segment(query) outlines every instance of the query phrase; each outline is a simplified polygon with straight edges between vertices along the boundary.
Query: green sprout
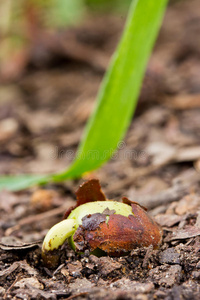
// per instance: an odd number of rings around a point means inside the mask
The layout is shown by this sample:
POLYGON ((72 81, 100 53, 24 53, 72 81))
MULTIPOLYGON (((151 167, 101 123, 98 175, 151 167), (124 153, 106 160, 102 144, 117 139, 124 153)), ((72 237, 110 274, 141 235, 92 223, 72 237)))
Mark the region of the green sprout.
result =
POLYGON ((52 251, 57 249, 64 244, 65 240, 73 235, 76 230, 82 223, 82 219, 86 216, 90 214, 101 213, 107 209, 116 211, 114 213, 127 217, 132 214, 133 215, 132 211, 131 206, 127 205, 128 204, 121 203, 114 201, 97 201, 88 203, 87 203, 78 207, 74 209, 67 219, 60 222, 53 226, 48 232, 43 242, 42 250, 43 252, 48 251, 52 251))
POLYGON ((89 250, 89 252, 98 256, 104 254, 115 256, 126 254, 136 247, 146 247, 150 245, 156 248, 160 245, 162 238, 162 230, 151 218, 146 212, 146 210, 137 203, 131 201, 124 197, 122 202, 107 200, 101 189, 98 180, 93 179, 83 184, 76 193, 77 197, 77 204, 75 208, 70 209, 67 213, 67 218, 52 227, 47 234, 44 240, 42 248, 42 255, 44 263, 49 267, 55 267, 58 263, 62 246, 68 238, 69 244, 74 251, 78 253, 84 253, 85 250, 89 250))
POLYGON ((75 225, 76 223, 74 219, 68 219, 60 222, 53 226, 48 232, 43 242, 42 251, 52 251, 59 248, 65 241, 68 238, 75 232, 75 225))

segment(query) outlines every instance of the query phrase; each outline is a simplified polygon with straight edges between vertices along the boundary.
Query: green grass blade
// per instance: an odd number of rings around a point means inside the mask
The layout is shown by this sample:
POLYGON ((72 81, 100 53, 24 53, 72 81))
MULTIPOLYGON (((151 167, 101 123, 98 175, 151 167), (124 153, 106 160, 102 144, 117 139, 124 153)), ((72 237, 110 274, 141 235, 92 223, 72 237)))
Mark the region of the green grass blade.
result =
POLYGON ((111 61, 110 67, 105 76, 99 92, 97 104, 95 110, 87 124, 83 138, 78 150, 79 155, 69 169, 64 173, 54 177, 55 180, 78 177, 85 172, 93 170, 97 168, 107 161, 115 150, 119 141, 123 138, 131 119, 136 106, 147 62, 156 38, 163 16, 167 2, 167 0, 152 1, 148 0, 133 1, 130 9, 129 14, 125 29, 120 43, 111 61))
POLYGON ((87 124, 83 138, 78 149, 79 154, 69 169, 62 173, 53 175, 48 177, 44 176, 28 176, 12 178, 10 181, 3 177, 3 185, 0 177, 0 187, 14 190, 27 187, 34 184, 42 183, 50 180, 59 181, 80 176, 85 172, 91 171, 99 167, 110 158, 116 148, 118 143, 123 137, 129 125, 136 106, 147 62, 156 38, 164 13, 167 4, 167 0, 160 0, 156 1, 146 0, 134 0, 130 8, 129 14, 123 35, 120 43, 113 57, 109 68, 105 76, 99 91, 97 101, 96 107, 87 124))

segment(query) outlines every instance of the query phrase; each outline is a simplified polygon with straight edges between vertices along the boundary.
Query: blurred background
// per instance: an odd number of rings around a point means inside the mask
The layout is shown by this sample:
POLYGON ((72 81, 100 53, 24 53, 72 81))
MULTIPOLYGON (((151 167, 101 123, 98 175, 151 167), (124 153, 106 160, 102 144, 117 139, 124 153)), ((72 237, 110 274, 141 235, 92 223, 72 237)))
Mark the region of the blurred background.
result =
MULTIPOLYGON (((130 1, 110 0, 1 0, 0 7, 0 174, 45 173, 64 171, 73 159, 86 122, 92 110, 100 83, 121 35, 126 17, 130 1)), ((161 31, 148 66, 136 113, 125 140, 119 147, 119 151, 115 154, 109 163, 91 175, 98 176, 105 187, 109 181, 115 182, 107 189, 111 196, 119 195, 123 191, 135 192, 135 188, 145 187, 149 179, 156 181, 156 186, 161 188, 171 184, 172 179, 191 167, 200 168, 199 156, 200 120, 199 116, 200 102, 200 5, 198 0, 170 1, 161 31)), ((74 183, 63 183, 63 186, 68 185, 74 183)), ((148 183, 154 187, 155 183, 148 183)))
POLYGON ((108 1, 102 0, 23 0, 16 1, 10 0, 2 0, 0 5, 1 17, 0 25, 1 35, 1 50, 0 54, 1 64, 1 74, 6 79, 10 79, 18 77, 24 71, 24 67, 30 62, 35 65, 45 65, 51 58, 52 51, 65 52, 63 44, 69 42, 64 34, 72 27, 81 27, 84 21, 88 19, 92 15, 100 13, 108 13, 125 15, 131 0, 126 1, 112 0, 108 1), (55 39, 58 39, 61 45, 55 45, 55 39))

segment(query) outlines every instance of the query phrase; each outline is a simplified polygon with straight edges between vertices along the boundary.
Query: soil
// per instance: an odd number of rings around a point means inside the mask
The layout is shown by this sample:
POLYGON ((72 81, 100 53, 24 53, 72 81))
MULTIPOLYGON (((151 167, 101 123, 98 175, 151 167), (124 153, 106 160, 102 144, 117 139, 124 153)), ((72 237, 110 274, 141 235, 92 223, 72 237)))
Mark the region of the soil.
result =
MULTIPOLYGON (((158 39, 149 63, 136 113, 124 141, 118 144, 118 150, 109 162, 100 169, 92 173, 84 175, 83 179, 31 188, 16 193, 3 190, 0 194, 0 299, 7 299, 135 299, 199 299, 200 287, 200 139, 200 12, 198 0, 175 1, 170 4, 158 39), (118 257, 97 257, 86 252, 80 256, 74 253, 66 243, 62 248, 60 261, 57 269, 48 269, 43 265, 41 257, 41 245, 44 237, 50 227, 61 220, 66 210, 75 203, 75 191, 84 180, 94 177, 98 178, 107 197, 118 200, 125 196, 147 207, 150 214, 163 227, 163 243, 159 249, 145 248, 133 249, 129 255, 118 257)), ((66 168, 74 157, 86 121, 92 110, 98 88, 107 65, 122 31, 125 18, 120 16, 103 14, 88 16, 81 27, 71 28, 61 34, 67 45, 60 51, 47 51, 44 45, 33 47, 26 69, 18 79, 0 85, 0 173, 6 174, 58 172, 66 168)))

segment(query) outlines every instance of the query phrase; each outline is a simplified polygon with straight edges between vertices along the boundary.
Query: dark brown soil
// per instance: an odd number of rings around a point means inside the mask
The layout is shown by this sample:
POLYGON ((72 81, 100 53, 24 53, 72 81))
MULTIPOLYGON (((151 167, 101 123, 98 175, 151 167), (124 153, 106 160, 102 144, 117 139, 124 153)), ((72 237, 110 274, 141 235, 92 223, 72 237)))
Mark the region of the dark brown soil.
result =
MULTIPOLYGON (((34 187, 18 193, 2 191, 0 205, 0 299, 7 299, 139 299, 199 299, 200 283, 200 142, 200 5, 198 0, 172 2, 168 9, 160 35, 149 63, 137 111, 124 141, 119 144, 119 150, 107 164, 91 174, 86 174, 81 181, 67 181, 60 184, 49 184, 43 187, 34 187), (98 258, 87 253, 81 256, 76 255, 67 244, 63 247, 59 267, 55 270, 49 270, 43 266, 41 258, 41 248, 42 240, 50 227, 61 220, 66 210, 76 202, 74 192, 82 181, 94 177, 99 178, 104 191, 108 198, 120 199, 125 196, 147 207, 149 212, 163 228, 163 243, 159 250, 145 249, 134 249, 129 255, 117 258, 107 257, 98 258)), ((4 83, 0 87, 0 173, 6 174, 58 172, 66 168, 72 160, 88 117, 92 110, 97 90, 110 57, 119 39, 124 23, 124 17, 107 15, 89 16, 81 28, 72 28, 62 34, 71 48, 49 54, 45 49, 36 45, 32 52, 32 56, 24 74, 17 81, 4 83)))

